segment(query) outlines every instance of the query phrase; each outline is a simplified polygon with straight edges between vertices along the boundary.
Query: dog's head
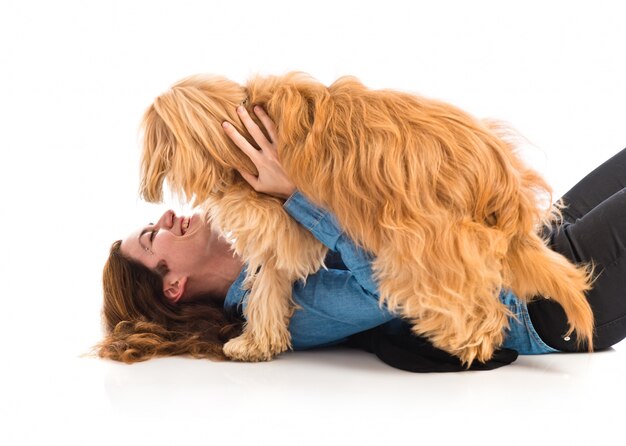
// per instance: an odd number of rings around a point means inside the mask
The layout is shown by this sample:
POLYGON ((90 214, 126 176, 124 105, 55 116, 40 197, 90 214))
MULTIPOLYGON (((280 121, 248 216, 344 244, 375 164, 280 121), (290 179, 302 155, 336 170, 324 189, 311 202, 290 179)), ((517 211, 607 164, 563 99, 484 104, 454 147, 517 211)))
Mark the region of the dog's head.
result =
POLYGON ((246 89, 237 83, 221 77, 209 75, 195 75, 179 81, 166 92, 156 98, 144 114, 142 122, 143 140, 140 192, 142 198, 150 202, 160 202, 163 197, 163 185, 166 180, 171 191, 187 201, 193 201, 194 205, 200 204, 212 194, 231 184, 237 176, 236 170, 240 169, 257 175, 256 168, 246 155, 234 145, 222 129, 222 123, 227 120, 252 143, 252 139, 236 115, 236 106, 246 102, 247 94, 246 89))
MULTIPOLYGON (((173 192, 180 198, 198 205, 235 182, 245 183, 238 170, 258 175, 256 168, 244 152, 233 143, 223 130, 222 123, 227 120, 254 146, 258 148, 252 137, 237 116, 236 107, 243 104, 260 127, 264 128, 252 111, 253 105, 262 105, 276 124, 280 136, 279 157, 283 154, 282 147, 297 148, 307 137, 312 127, 318 103, 328 99, 327 88, 304 72, 293 72, 282 76, 254 76, 244 86, 220 76, 210 75, 194 75, 179 81, 163 94, 157 97, 144 114, 142 123, 143 143, 140 195, 148 202, 158 202, 162 200, 162 191, 165 180, 173 192)), ((285 153, 284 161, 288 162, 289 154, 285 153)), ((323 132, 323 125, 318 131, 323 132)))

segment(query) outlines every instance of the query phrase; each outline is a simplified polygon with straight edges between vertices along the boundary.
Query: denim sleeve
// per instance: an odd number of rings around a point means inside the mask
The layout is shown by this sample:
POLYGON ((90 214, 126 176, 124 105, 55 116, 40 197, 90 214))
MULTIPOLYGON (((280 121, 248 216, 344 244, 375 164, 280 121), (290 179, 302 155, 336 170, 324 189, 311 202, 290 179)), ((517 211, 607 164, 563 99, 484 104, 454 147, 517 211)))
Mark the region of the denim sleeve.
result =
POLYGON ((322 243, 330 249, 339 253, 343 262, 363 289, 367 292, 377 297, 379 293, 377 284, 373 278, 371 263, 374 258, 372 254, 360 248, 343 232, 333 214, 322 208, 318 207, 312 203, 298 191, 295 191, 284 204, 284 209, 297 221, 306 228, 322 243))
MULTIPOLYGON (((308 276, 305 283, 297 280, 292 289, 292 296, 297 308, 290 319, 289 328, 292 339, 292 345, 295 350, 300 350, 340 343, 349 336, 376 327, 396 317, 384 308, 380 307, 376 296, 364 290, 349 270, 337 269, 321 269, 317 272, 308 276)), ((250 291, 241 288, 247 272, 247 265, 230 288, 224 302, 224 308, 227 312, 244 317, 250 291)))
POLYGON ((309 276, 305 284, 298 282, 294 285, 292 296, 297 308, 290 320, 289 329, 292 339, 293 349, 299 350, 339 343, 345 340, 349 336, 364 331, 382 324, 396 317, 384 307, 380 307, 377 297, 365 291, 355 279, 349 270, 322 269, 315 274, 309 276))
POLYGON ((327 211, 312 204, 300 192, 295 192, 283 206, 291 216, 310 231, 317 239, 330 249, 338 252, 348 270, 322 269, 308 277, 305 283, 297 282, 293 289, 293 298, 298 307, 291 319, 289 328, 294 349, 299 350, 342 342, 349 336, 382 324, 397 317, 384 307, 380 307, 378 288, 372 277, 371 263, 373 256, 355 245, 350 238, 344 234, 333 215, 327 211))

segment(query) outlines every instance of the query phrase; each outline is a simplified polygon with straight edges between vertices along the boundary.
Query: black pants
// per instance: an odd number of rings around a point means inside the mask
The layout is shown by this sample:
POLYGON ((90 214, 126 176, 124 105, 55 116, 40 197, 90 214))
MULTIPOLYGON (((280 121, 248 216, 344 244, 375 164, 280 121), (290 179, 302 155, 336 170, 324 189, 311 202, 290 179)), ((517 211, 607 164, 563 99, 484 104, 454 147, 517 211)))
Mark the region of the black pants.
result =
MULTIPOLYGON (((563 212, 563 223, 549 233, 550 247, 575 263, 594 261, 596 265, 594 286, 587 294, 587 299, 593 311, 595 320, 594 350, 605 349, 626 338, 626 148, 590 173, 561 198, 568 207, 563 212)), ((540 298, 528 304, 529 315, 537 332, 547 345, 560 350, 570 352, 577 351, 575 333, 567 341, 564 335, 568 328, 567 318, 561 306, 552 300, 540 298)))

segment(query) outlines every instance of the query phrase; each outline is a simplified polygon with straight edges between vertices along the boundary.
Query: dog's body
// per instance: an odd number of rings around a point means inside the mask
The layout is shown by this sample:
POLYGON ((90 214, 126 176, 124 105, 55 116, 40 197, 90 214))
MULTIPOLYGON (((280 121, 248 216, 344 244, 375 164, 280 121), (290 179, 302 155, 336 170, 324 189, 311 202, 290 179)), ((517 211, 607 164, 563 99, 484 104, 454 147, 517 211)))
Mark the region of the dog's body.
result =
POLYGON ((551 196, 550 187, 537 173, 525 166, 495 126, 488 125, 447 104, 396 91, 367 89, 354 78, 344 77, 327 87, 299 72, 284 77, 253 78, 245 88, 220 77, 190 77, 178 83, 169 92, 157 98, 144 117, 145 138, 142 165, 142 195, 149 200, 160 200, 162 183, 166 177, 172 189, 205 206, 215 226, 233 233, 235 251, 249 264, 245 285, 251 289, 246 312, 247 323, 243 335, 226 344, 224 350, 232 359, 266 360, 290 347, 288 320, 294 309, 290 297, 293 283, 320 269, 327 249, 287 215, 278 199, 254 192, 235 170, 240 169, 255 173, 253 163, 222 133, 221 122, 227 119, 253 142, 234 114, 235 106, 247 99, 247 105, 262 104, 278 127, 280 162, 298 189, 316 203, 332 211, 349 237, 376 256, 373 267, 383 303, 414 323, 414 332, 428 336, 434 345, 458 356, 468 366, 475 359, 486 361, 503 341, 509 312, 497 297, 502 288, 510 289, 526 302, 539 295, 556 300, 567 314, 572 332, 592 350, 593 315, 583 293, 591 287, 591 271, 550 250, 537 232, 558 214, 558 208, 540 203, 542 193, 551 196))

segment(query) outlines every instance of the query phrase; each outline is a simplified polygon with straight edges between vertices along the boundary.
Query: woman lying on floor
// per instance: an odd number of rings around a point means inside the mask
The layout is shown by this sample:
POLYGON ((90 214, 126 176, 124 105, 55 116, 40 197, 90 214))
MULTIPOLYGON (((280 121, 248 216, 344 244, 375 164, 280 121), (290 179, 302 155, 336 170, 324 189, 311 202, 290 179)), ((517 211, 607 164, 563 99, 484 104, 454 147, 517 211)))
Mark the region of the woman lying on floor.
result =
MULTIPOLYGON (((188 355, 201 358, 224 359, 222 344, 241 333, 248 291, 243 284, 246 267, 223 238, 199 214, 182 218, 168 210, 158 221, 142 228, 122 240, 113 243, 103 274, 105 338, 98 347, 99 356, 131 363, 159 356, 188 355)), ((379 305, 377 286, 372 277, 371 257, 343 234, 332 214, 314 205, 296 190, 279 163, 276 151, 277 136, 274 124, 261 109, 256 113, 265 126, 271 140, 259 135, 256 142, 262 150, 257 150, 225 122, 225 131, 256 165, 259 177, 241 173, 256 191, 284 199, 284 210, 330 249, 326 262, 327 270, 322 270, 293 285, 293 298, 298 307, 290 321, 289 329, 294 350, 341 344, 371 351, 391 366, 415 372, 454 371, 465 370, 457 358, 432 346, 426 339, 412 335, 409 325, 379 305)), ((587 297, 595 316, 594 349, 604 350, 626 337, 626 300, 623 295, 626 283, 626 153, 624 149, 585 177, 561 199, 566 206, 561 223, 544 232, 550 247, 575 263, 594 262, 596 280, 587 297)), ((492 369, 511 363, 519 354, 526 355, 577 351, 575 336, 563 336, 568 330, 567 318, 558 303, 540 297, 526 305, 508 290, 502 290, 499 297, 515 316, 510 318, 505 342, 489 362, 473 362, 470 370, 492 369)), ((244 111, 243 122, 250 131, 256 125, 244 111)))

